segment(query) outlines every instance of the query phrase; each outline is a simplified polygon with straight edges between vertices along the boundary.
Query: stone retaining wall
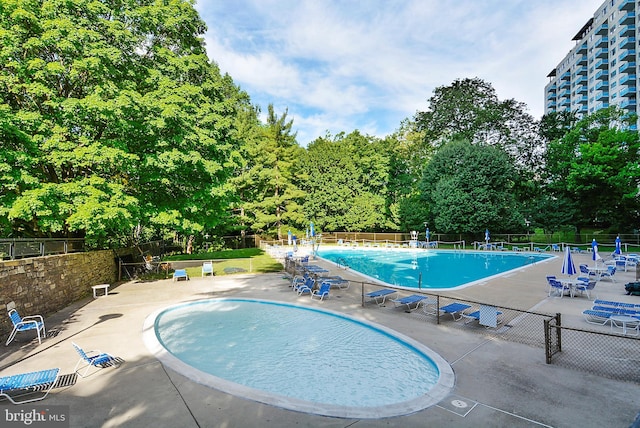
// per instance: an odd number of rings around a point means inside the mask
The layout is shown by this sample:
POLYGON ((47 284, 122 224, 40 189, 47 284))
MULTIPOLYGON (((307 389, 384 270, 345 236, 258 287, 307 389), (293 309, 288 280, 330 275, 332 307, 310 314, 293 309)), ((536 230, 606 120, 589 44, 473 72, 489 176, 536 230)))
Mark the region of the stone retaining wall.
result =
POLYGON ((6 307, 12 300, 21 316, 39 314, 46 317, 64 308, 70 304, 92 294, 91 286, 96 284, 107 283, 113 284, 117 277, 117 267, 114 257, 114 252, 110 250, 66 254, 6 261, 0 261, 0 333, 7 337, 13 327, 6 313, 6 307))

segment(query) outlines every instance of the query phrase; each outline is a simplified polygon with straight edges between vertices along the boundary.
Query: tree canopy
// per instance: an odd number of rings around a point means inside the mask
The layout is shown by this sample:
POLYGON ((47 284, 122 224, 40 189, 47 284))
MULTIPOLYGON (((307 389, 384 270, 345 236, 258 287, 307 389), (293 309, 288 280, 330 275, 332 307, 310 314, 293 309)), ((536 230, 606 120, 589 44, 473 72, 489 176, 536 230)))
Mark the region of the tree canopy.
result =
POLYGON ((30 1, 6 0, 0 4, 0 123, 2 135, 11 144, 3 145, 1 169, 3 189, 0 201, 7 219, 3 226, 5 231, 30 236, 83 236, 99 242, 123 238, 138 224, 169 232, 191 233, 216 226, 219 212, 228 204, 225 183, 233 168, 237 143, 230 135, 236 99, 228 94, 238 92, 207 58, 201 36, 206 28, 190 2, 180 0, 135 2, 79 0, 72 2, 57 0, 30 1))

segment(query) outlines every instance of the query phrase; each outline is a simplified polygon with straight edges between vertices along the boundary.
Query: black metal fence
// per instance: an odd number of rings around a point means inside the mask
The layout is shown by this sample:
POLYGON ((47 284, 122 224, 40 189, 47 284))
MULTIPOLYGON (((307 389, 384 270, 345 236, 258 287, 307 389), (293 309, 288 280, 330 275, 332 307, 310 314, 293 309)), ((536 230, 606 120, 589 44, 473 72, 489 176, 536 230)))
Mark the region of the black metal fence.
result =
MULTIPOLYGON (((419 317, 429 323, 455 328, 504 340, 519 343, 544 350, 545 360, 548 364, 556 364, 566 367, 598 374, 602 376, 620 380, 640 382, 640 338, 621 334, 600 332, 573 327, 563 326, 561 314, 551 314, 506 307, 498 304, 453 298, 418 289, 410 291, 402 288, 363 281, 351 281, 351 287, 360 287, 360 296, 363 307, 377 308, 383 306, 403 308, 413 316, 419 317), (479 320, 469 315, 483 306, 494 308, 496 317, 496 327, 488 327, 479 320), (407 306, 397 304, 398 297, 410 295, 424 296, 423 300, 407 306), (390 298, 374 300, 369 294, 382 289, 394 290, 396 294, 390 298), (468 306, 464 311, 454 314, 443 312, 443 308, 453 303, 461 303, 468 306)), ((284 268, 292 277, 305 273, 305 266, 294 259, 286 259, 284 268)), ((319 275, 312 271, 307 273, 311 275, 319 275)))
POLYGON ((26 238, 12 238, 10 239, 0 239, 0 259, 5 260, 9 259, 11 260, 23 258, 44 256, 48 255, 72 253, 73 252, 81 252, 85 250, 85 244, 84 239, 79 238, 75 239, 60 239, 36 238, 32 239, 26 238))

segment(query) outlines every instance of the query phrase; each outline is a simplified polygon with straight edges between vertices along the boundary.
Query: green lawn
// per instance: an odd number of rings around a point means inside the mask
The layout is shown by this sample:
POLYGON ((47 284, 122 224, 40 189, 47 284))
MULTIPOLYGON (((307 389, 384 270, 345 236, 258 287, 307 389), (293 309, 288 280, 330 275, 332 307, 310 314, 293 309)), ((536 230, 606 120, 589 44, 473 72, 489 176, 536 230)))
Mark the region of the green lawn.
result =
MULTIPOLYGON (((214 260, 214 271, 215 275, 226 275, 245 272, 258 273, 280 272, 283 268, 283 266, 262 250, 257 248, 248 248, 250 249, 227 250, 195 254, 180 254, 167 257, 163 261, 207 260, 214 260)), ((198 266, 186 268, 187 272, 190 277, 197 277, 201 276, 201 267, 198 266)))

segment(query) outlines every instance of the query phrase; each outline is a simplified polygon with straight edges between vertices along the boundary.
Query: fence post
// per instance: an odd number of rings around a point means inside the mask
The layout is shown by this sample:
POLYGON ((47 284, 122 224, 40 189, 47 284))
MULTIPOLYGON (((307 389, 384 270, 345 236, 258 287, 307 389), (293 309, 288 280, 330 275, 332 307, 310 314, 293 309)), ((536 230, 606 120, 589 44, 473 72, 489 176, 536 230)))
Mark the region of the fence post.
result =
POLYGON ((361 282, 361 305, 364 309, 365 304, 364 287, 364 282, 361 282))

